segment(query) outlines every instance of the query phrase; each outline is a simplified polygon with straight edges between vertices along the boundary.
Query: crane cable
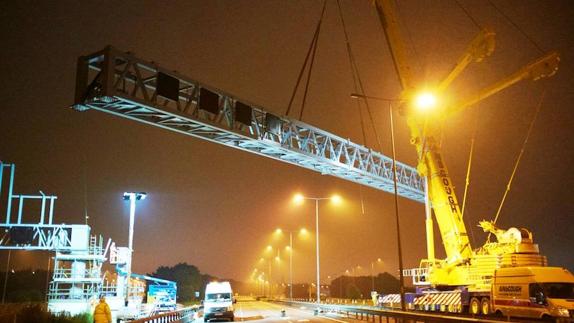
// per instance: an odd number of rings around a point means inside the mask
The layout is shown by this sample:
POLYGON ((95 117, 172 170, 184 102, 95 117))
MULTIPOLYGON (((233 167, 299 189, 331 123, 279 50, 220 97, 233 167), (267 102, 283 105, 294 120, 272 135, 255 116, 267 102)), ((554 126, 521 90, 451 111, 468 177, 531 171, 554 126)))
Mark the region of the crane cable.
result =
MULTIPOLYGON (((88 161, 86 149, 87 149, 88 145, 82 145, 82 170, 83 192, 84 214, 84 220, 86 225, 88 225, 88 221, 89 217, 88 212, 88 161)), ((87 114, 82 114, 80 124, 82 124, 81 136, 83 137, 83 142, 88 142, 88 127, 86 126, 86 122, 87 114)))
POLYGON ((459 0, 455 0, 456 3, 460 8, 472 22, 479 30, 482 30, 483 28, 478 22, 470 13, 460 2, 459 0))
POLYGON ((316 52, 319 36, 320 31, 326 7, 326 0, 324 0, 321 15, 319 20, 315 29, 314 35, 309 47, 307 54, 302 67, 299 74, 288 105, 285 115, 288 116, 290 112, 294 99, 301 81, 303 75, 309 61, 309 58, 311 58, 307 75, 305 89, 300 112, 299 115, 299 120, 303 119, 302 118, 309 86, 310 79, 316 52))
MULTIPOLYGON (((365 95, 365 91, 364 87, 352 49, 345 22, 340 3, 340 0, 337 0, 338 9, 342 25, 345 38, 347 52, 351 68, 354 85, 355 92, 359 92, 361 95, 365 95)), ((365 99, 364 101, 366 109, 373 131, 379 151, 383 152, 382 151, 382 146, 380 138, 375 125, 374 119, 368 100, 365 99)), ((366 132, 363 120, 361 107, 359 99, 357 105, 359 109, 360 120, 362 133, 363 137, 363 141, 364 145, 368 145, 367 144, 366 132)))
MULTIPOLYGON (((342 13, 342 9, 339 0, 337 0, 338 11, 342 25, 345 38, 345 43, 350 65, 354 88, 354 92, 356 93, 359 91, 359 87, 357 83, 360 82, 360 77, 355 64, 354 63, 354 57, 352 52, 344 18, 342 13), (357 77, 359 80, 358 82, 357 77)), ((360 121, 363 143, 366 147, 367 141, 364 123, 362 112, 361 100, 356 100, 359 113, 359 117, 360 121)), ((365 100, 365 103, 368 107, 368 101, 365 100)), ((365 93, 360 93, 363 95, 365 93)))
MULTIPOLYGON (((471 143, 470 147, 468 164, 465 182, 465 187, 462 204, 461 211, 461 218, 464 222, 465 209, 468 191, 469 190, 472 159, 474 154, 474 150, 476 135, 478 130, 479 116, 479 111, 478 107, 475 111, 475 123, 473 133, 471 139, 471 143)), ((475 237, 472 229, 469 229, 473 245, 475 244, 475 237)))
POLYGON ((487 0, 490 5, 501 15, 517 30, 541 53, 544 54, 545 52, 539 44, 535 42, 533 38, 531 37, 523 30, 507 15, 490 0, 487 0))
MULTIPOLYGON (((349 60, 355 93, 360 93, 361 95, 365 95, 364 87, 352 49, 345 22, 341 7, 340 0, 337 0, 337 5, 345 39, 345 43, 349 60)), ((366 109, 373 131, 379 151, 382 151, 382 147, 379 135, 376 128, 368 100, 364 100, 366 109)), ((357 106, 359 114, 363 143, 366 147, 367 141, 366 132, 362 109, 361 100, 357 100, 357 106)), ((361 214, 365 215, 365 209, 363 191, 362 185, 359 185, 361 204, 361 214)))
MULTIPOLYGON (((542 94, 537 106, 534 116, 530 124, 524 141, 510 177, 501 201, 495 217, 493 224, 496 224, 508 193, 510 190, 511 185, 524 152, 527 143, 533 128, 533 127, 541 109, 542 103, 544 99, 546 92, 546 88, 542 94)), ((487 242, 491 241, 490 240, 491 234, 490 232, 487 238, 487 242)))

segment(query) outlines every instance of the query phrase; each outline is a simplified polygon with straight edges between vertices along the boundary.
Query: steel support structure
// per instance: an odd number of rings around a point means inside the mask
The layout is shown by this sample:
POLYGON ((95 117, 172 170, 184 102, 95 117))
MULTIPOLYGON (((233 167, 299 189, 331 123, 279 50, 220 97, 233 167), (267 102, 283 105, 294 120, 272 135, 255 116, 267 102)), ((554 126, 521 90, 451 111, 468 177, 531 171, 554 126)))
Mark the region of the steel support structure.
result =
POLYGON ((83 250, 83 245, 73 245, 72 240, 74 236, 85 232, 89 232, 89 226, 81 225, 53 224, 53 214, 55 203, 57 196, 53 195, 47 195, 40 191, 38 195, 13 194, 13 190, 15 178, 15 164, 0 162, 0 197, 2 197, 3 185, 5 180, 8 184, 7 187, 5 212, 5 219, 0 221, 0 250, 36 250, 59 251, 72 251, 79 248, 83 250), (24 209, 27 201, 39 201, 41 205, 39 213, 39 220, 26 223, 23 219, 24 209), (17 211, 16 222, 13 222, 12 215, 13 211, 17 211), (12 208, 12 201, 17 200, 17 209, 12 208), (4 173, 8 173, 8 177, 4 177, 4 173), (48 214, 48 218, 46 220, 46 210, 48 214))
MULTIPOLYGON (((228 146, 261 155, 388 192, 394 192, 392 159, 376 151, 288 117, 275 115, 256 105, 172 71, 160 67, 155 63, 142 60, 129 53, 124 53, 110 46, 91 55, 78 58, 74 109, 81 111, 93 109, 228 146), (204 92, 217 99, 215 108, 200 103, 204 92)), ((402 163, 397 163, 397 181, 398 195, 424 204, 424 183, 415 168, 402 163)))

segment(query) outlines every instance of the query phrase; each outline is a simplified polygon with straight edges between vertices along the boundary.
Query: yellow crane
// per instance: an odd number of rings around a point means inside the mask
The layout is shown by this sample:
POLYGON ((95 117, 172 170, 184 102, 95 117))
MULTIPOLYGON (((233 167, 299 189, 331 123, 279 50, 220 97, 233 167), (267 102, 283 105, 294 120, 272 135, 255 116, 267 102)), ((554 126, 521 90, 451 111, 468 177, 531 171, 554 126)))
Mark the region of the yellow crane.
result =
MULTIPOLYGON (((406 116, 412 143, 416 149, 418 160, 417 171, 426 179, 428 195, 426 223, 428 258, 421 260, 420 267, 404 271, 407 276, 412 276, 417 292, 409 300, 409 309, 455 312, 468 312, 474 315, 495 313, 506 316, 517 316, 548 319, 572 319, 574 315, 574 304, 568 300, 574 298, 574 275, 564 268, 547 266, 546 257, 540 254, 531 232, 525 229, 510 228, 505 230, 496 227, 494 221, 481 221, 480 225, 484 231, 497 237, 495 242, 488 241, 480 248, 472 248, 470 243, 451 179, 441 153, 440 143, 436 139, 443 120, 512 85, 523 80, 536 80, 555 75, 560 60, 557 52, 551 52, 521 68, 517 71, 465 98, 458 99, 448 104, 435 98, 447 92, 450 85, 470 63, 481 61, 493 52, 495 45, 493 30, 484 29, 475 37, 449 73, 431 93, 420 93, 421 87, 415 80, 400 33, 399 23, 393 0, 375 0, 375 4, 402 88, 402 114, 406 116), (446 259, 436 260, 434 254, 433 224, 429 201, 438 224, 446 255, 446 259)), ((401 299, 401 305, 406 303, 406 298, 401 299)), ((391 303, 393 295, 388 295, 391 303)), ((382 298, 381 303, 389 302, 382 298)))
MULTIPOLYGON (((419 282, 435 286, 442 285, 469 285, 469 281, 477 280, 477 286, 502 263, 482 258, 490 256, 512 255, 514 260, 519 259, 518 265, 536 265, 545 264, 545 257, 538 254, 538 248, 532 241, 530 232, 514 232, 506 234, 515 238, 473 249, 470 243, 451 178, 441 153, 440 146, 436 139, 441 121, 522 80, 536 80, 554 75, 558 69, 559 56, 556 52, 552 52, 530 63, 512 74, 466 98, 459 99, 448 105, 436 100, 448 91, 450 85, 464 70, 470 63, 482 61, 495 50, 495 33, 488 29, 482 29, 472 41, 445 78, 430 92, 420 93, 423 89, 416 81, 401 35, 398 16, 393 0, 375 0, 375 5, 402 88, 401 99, 401 113, 406 116, 412 142, 417 152, 419 173, 427 179, 429 200, 440 231, 446 254, 446 259, 439 260, 434 259, 433 234, 433 219, 427 215, 427 233, 428 259, 421 261, 421 269, 416 271, 420 276, 419 282), (492 265, 485 265, 488 261, 492 265)), ((489 222, 480 223, 487 232, 498 232, 497 238, 508 230, 501 232, 489 222)))

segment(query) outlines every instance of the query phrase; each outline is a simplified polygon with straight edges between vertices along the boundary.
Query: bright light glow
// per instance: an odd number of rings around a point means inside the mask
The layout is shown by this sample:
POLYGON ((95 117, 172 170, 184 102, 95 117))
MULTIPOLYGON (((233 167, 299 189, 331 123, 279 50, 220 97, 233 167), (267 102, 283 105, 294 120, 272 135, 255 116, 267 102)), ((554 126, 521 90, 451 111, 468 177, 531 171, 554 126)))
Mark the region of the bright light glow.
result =
POLYGON ((308 234, 308 230, 305 228, 301 228, 299 232, 299 233, 303 235, 307 235, 308 234))
POLYGON ((285 248, 287 251, 291 251, 291 247, 290 246, 286 246, 285 248))
POLYGON ((280 261, 280 257, 278 255, 277 257, 276 255, 275 260, 279 262, 280 261))
POLYGON ((260 258, 259 261, 260 262, 264 262, 264 258, 260 258))
POLYGON ((330 197, 331 201, 331 202, 337 205, 341 204, 342 202, 342 198, 338 195, 334 195, 330 197))
POLYGON ((138 200, 143 200, 146 198, 147 194, 146 192, 124 192, 123 195, 123 199, 125 200, 129 200, 133 199, 138 200))
POLYGON ((275 234, 281 234, 283 232, 282 229, 278 228, 275 230, 275 234))
POLYGON ((302 204, 305 198, 302 194, 298 193, 296 194, 295 194, 293 198, 293 202, 296 204, 302 204))
POLYGON ((434 108, 436 106, 437 100, 436 96, 433 94, 429 92, 424 92, 415 97, 415 106, 421 111, 427 111, 434 108))
POLYGON ((377 262, 382 262, 382 259, 381 258, 377 258, 377 262))
POLYGON ((273 249, 274 248, 270 245, 269 244, 266 248, 267 251, 272 251, 273 249))

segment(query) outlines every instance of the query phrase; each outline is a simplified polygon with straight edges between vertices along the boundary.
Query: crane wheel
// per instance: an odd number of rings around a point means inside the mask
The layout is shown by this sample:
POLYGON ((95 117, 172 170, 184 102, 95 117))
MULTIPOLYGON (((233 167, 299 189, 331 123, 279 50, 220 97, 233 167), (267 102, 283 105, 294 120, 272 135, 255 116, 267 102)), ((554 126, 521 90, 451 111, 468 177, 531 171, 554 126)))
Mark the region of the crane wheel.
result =
POLYGON ((480 313, 480 309, 481 305, 479 299, 475 297, 472 297, 469 304, 469 313, 473 315, 477 315, 480 313))
POLYGON ((483 297, 481 301, 481 314, 485 315, 489 315, 491 311, 490 310, 490 299, 486 297, 483 297))

